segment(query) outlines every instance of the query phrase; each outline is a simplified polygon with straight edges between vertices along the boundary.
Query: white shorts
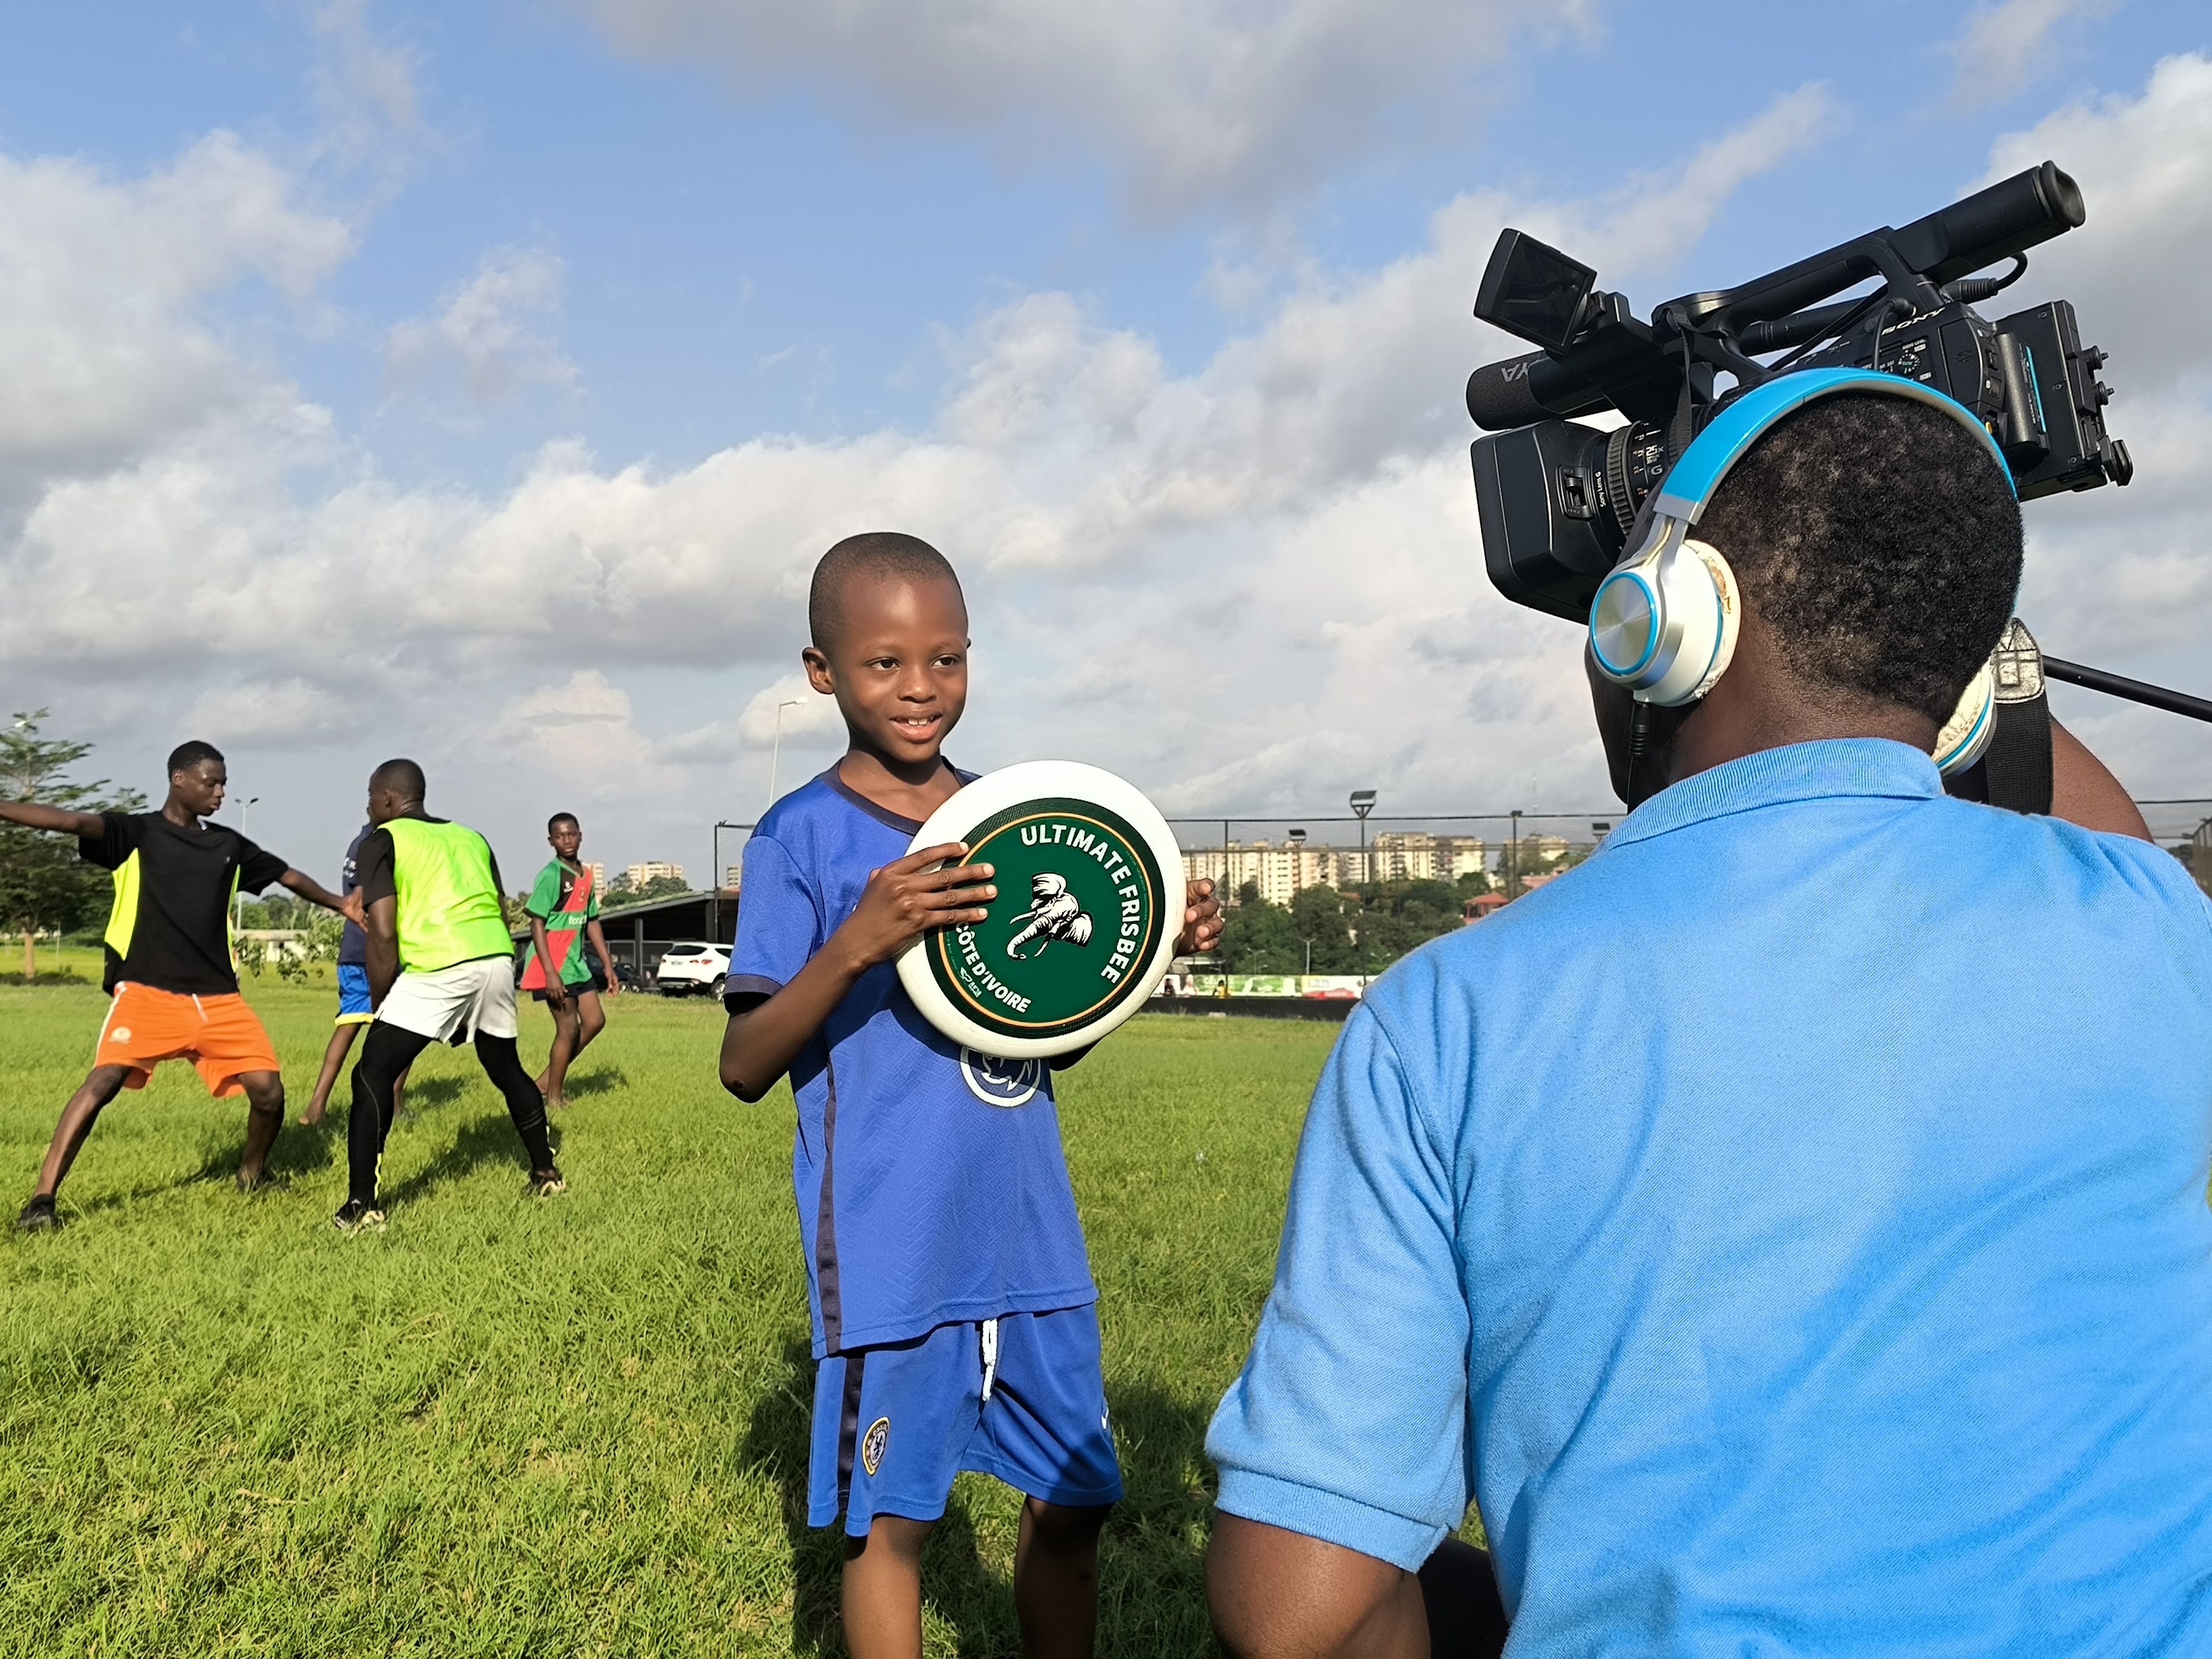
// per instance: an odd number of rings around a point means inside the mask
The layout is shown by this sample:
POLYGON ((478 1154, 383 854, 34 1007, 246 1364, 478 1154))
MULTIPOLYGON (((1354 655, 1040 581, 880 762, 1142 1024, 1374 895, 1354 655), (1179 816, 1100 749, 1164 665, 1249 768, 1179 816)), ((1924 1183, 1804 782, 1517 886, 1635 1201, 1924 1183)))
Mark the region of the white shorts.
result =
POLYGON ((477 1035, 512 1038, 520 1035, 513 959, 501 956, 474 960, 432 971, 403 970, 384 1000, 377 1018, 398 1029, 457 1045, 477 1035))

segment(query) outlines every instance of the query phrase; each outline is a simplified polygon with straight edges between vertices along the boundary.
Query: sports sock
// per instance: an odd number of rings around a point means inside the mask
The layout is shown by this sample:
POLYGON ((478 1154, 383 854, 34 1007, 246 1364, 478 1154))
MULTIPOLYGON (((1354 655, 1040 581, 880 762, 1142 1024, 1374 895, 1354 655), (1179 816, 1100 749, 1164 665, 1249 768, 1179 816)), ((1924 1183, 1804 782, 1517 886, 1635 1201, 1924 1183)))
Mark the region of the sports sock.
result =
POLYGON ((393 1116, 394 1084, 428 1043, 429 1038, 379 1022, 371 1025, 352 1076, 353 1104, 348 1124, 349 1198, 372 1206, 376 1201, 379 1164, 393 1116))
POLYGON ((480 1031, 475 1037, 475 1048, 487 1077, 504 1097, 514 1124, 530 1156, 533 1173, 553 1169, 552 1156, 548 1144, 544 1098, 520 1060, 516 1038, 489 1036, 480 1031))

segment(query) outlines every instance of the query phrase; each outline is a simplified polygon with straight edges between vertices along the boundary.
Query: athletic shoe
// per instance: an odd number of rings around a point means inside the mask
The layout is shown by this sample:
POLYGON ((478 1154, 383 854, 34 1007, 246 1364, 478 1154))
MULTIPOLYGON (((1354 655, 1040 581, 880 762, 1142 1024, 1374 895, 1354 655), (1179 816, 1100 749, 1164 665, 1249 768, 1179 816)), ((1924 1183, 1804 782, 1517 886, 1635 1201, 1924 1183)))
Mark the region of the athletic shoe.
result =
POLYGON ((525 1197, 546 1198, 564 1194, 568 1190, 566 1181, 556 1168, 542 1171, 532 1171, 526 1189, 525 1197))
POLYGON ((333 1225, 340 1233, 349 1235, 368 1231, 383 1231, 386 1225, 386 1214, 380 1208, 356 1199, 349 1199, 333 1217, 333 1225))
POLYGON ((52 1195, 35 1195, 20 1212, 16 1224, 19 1231, 28 1232, 51 1231, 58 1229, 61 1224, 56 1208, 56 1200, 52 1195))

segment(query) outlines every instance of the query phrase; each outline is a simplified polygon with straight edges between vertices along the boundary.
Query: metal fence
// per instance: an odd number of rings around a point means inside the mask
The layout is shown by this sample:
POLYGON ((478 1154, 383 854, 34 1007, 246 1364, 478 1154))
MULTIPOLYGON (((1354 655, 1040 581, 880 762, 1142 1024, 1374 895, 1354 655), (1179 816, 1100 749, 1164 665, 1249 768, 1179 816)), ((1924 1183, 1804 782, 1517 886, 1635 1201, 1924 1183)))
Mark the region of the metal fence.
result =
MULTIPOLYGON (((1318 885, 1358 888, 1395 880, 1436 880, 1455 884, 1462 875, 1479 869, 1492 889, 1518 890, 1600 843, 1626 813, 1623 808, 1577 811, 1520 811, 1385 816, 1324 812, 1299 816, 1177 815, 1169 820, 1184 854, 1184 875, 1211 878, 1228 898, 1250 883, 1267 900, 1285 904, 1303 888, 1318 885)), ((2194 848, 2198 878, 2212 892, 2212 798, 2154 798, 2137 800, 2156 843, 2173 850, 2194 848)), ((717 824, 713 867, 718 872, 739 864, 750 823, 717 824)))

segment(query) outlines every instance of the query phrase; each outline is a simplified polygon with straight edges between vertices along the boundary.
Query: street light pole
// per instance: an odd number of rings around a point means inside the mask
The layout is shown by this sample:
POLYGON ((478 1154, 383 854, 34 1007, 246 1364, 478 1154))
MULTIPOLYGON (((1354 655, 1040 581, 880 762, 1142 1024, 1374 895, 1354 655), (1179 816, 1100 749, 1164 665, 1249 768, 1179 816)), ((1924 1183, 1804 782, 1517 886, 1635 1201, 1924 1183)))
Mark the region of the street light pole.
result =
POLYGON ((780 755, 781 727, 783 710, 787 708, 803 706, 804 700, 794 699, 782 702, 776 706, 775 737, 772 751, 768 805, 772 808, 776 798, 777 775, 780 755))
MULTIPOLYGON (((713 827, 712 843, 709 937, 719 943, 721 938, 719 914, 720 894, 726 885, 719 848, 720 834, 726 830, 750 830, 752 825, 717 820, 713 827)), ((639 968, 641 974, 643 967, 641 962, 639 968)))
POLYGON ((1510 814, 1511 823, 1509 843, 1508 899, 1518 896, 1517 854, 1519 840, 1518 825, 1522 814, 1520 809, 1513 809, 1510 814))
MULTIPOLYGON (((242 927, 242 906, 245 896, 241 890, 234 893, 234 904, 233 933, 237 933, 242 927)), ((259 797, 246 798, 240 803, 240 835, 244 837, 248 812, 252 805, 258 803, 259 797)))

